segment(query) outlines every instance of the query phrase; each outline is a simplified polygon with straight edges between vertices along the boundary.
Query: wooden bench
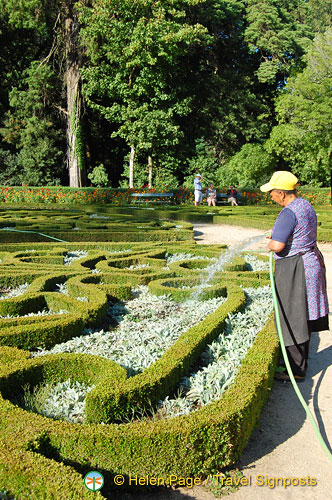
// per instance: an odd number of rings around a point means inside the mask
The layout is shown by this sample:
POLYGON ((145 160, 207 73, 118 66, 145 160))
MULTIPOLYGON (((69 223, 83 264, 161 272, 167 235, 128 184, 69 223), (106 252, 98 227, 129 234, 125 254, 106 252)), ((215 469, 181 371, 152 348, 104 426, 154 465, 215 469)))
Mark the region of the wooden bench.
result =
POLYGON ((134 202, 138 202, 139 203, 151 201, 156 201, 160 203, 166 203, 171 202, 174 197, 174 193, 132 193, 132 197, 134 202))
MULTIPOLYGON (((216 204, 228 204, 228 197, 227 193, 217 193, 216 204)), ((236 199, 238 204, 241 197, 240 193, 237 193, 236 199)), ((206 197, 206 193, 204 196, 206 197)))

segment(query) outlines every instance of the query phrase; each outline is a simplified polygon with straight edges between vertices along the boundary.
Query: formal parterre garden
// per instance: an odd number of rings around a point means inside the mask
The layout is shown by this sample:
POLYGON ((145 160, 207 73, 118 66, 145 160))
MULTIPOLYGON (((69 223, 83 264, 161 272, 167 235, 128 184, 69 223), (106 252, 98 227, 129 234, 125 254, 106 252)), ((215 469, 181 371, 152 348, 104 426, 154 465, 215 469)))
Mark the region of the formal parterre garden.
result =
MULTIPOLYGON (((236 462, 247 443, 271 388, 278 351, 278 339, 274 329, 267 257, 244 251, 233 256, 224 245, 205 246, 194 243, 190 218, 213 222, 227 221, 245 225, 261 220, 260 228, 270 224, 275 215, 268 210, 249 214, 240 207, 237 213, 230 209, 174 212, 167 207, 155 211, 145 208, 119 209, 104 207, 97 210, 79 209, 4 209, 0 210, 0 467, 0 498, 39 499, 111 498, 115 475, 162 478, 167 485, 172 477, 207 477, 236 462), (106 477, 102 492, 88 492, 83 483, 84 474, 95 469, 106 477)), ((323 234, 331 233, 322 210, 323 234)))

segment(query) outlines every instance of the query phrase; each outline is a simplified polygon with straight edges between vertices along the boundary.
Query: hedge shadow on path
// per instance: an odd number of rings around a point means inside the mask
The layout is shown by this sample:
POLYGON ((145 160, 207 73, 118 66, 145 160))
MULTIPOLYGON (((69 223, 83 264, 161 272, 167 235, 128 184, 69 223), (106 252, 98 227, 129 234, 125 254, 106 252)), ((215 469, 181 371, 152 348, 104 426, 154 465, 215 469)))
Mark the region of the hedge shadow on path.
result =
MULTIPOLYGON (((243 453, 240 460, 240 465, 241 469, 253 469, 256 465, 249 465, 257 461, 262 457, 270 453, 278 446, 286 441, 298 432, 303 425, 306 418, 306 414, 290 382, 278 382, 276 381, 272 390, 268 401, 262 412, 260 422, 250 438, 248 444, 243 453)), ((318 405, 318 398, 320 383, 317 383, 313 393, 313 387, 314 385, 313 376, 321 372, 320 381, 321 381, 327 369, 331 364, 332 360, 332 348, 330 347, 318 352, 318 349, 320 340, 318 334, 314 332, 310 344, 309 359, 307 376, 304 382, 299 383, 299 388, 304 399, 307 405, 313 399, 315 415, 321 434, 329 449, 331 449, 325 430, 324 421, 318 405)), ((313 428, 312 432, 314 436, 313 428)))
MULTIPOLYGON (((119 488, 118 490, 112 489, 111 497, 108 497, 114 500, 196 500, 197 498, 195 495, 190 493, 190 490, 185 489, 186 493, 184 493, 178 489, 174 489, 167 487, 158 487, 147 489, 143 487, 139 489, 138 487, 133 489, 124 491, 119 488)), ((208 497, 206 498, 213 498, 207 493, 208 497)))

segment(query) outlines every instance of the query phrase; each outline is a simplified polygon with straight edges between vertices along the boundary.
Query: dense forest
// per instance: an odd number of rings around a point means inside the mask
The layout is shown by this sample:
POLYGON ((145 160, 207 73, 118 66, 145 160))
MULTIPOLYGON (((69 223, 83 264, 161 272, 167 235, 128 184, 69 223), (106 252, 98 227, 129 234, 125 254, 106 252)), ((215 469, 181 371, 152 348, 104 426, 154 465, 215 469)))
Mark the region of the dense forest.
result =
POLYGON ((330 185, 332 140, 332 2, 328 0, 81 0, 0 0, 0 185, 7 185, 102 185, 127 187, 192 185, 194 174, 198 172, 217 185, 235 184, 239 186, 255 187, 264 182, 275 169, 291 169, 305 183, 318 186, 330 185))

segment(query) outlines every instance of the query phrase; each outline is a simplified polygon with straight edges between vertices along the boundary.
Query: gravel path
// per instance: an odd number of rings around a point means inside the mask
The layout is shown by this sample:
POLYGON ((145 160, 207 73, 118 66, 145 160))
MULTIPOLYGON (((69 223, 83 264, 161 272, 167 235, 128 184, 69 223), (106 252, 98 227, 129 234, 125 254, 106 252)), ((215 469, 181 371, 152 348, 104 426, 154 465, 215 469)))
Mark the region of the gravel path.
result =
MULTIPOLYGON (((239 466, 249 483, 227 497, 231 500, 332 500, 332 465, 322 449, 309 420, 290 383, 275 382, 268 402, 262 413, 259 425, 253 434, 241 458, 239 466), (279 485, 273 486, 278 479, 279 485), (291 486, 286 484, 293 480, 291 486)), ((307 380, 299 385, 301 392, 311 411, 315 416, 322 435, 331 450, 328 440, 332 443, 332 340, 331 331, 313 334, 310 349, 310 356, 307 380)), ((196 243, 209 245, 225 243, 231 247, 244 240, 259 235, 264 235, 264 231, 227 225, 194 225, 196 243)), ((199 486, 191 489, 180 488, 176 489, 160 489, 147 493, 121 493, 121 500, 212 500, 216 498, 199 486)), ((324 255, 327 271, 329 301, 332 306, 332 244, 318 245, 324 255)), ((261 240, 247 249, 266 252, 266 239, 261 240)))

